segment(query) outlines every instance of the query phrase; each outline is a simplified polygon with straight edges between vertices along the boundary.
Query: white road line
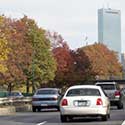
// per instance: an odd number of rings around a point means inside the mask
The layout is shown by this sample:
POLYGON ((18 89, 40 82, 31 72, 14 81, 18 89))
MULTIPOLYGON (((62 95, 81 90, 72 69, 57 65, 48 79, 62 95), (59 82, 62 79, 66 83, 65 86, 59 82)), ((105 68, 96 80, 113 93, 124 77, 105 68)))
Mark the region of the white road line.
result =
POLYGON ((120 125, 125 125, 125 119, 122 124, 120 125))
POLYGON ((44 122, 36 124, 37 125, 43 125, 47 123, 47 121, 44 121, 44 122))

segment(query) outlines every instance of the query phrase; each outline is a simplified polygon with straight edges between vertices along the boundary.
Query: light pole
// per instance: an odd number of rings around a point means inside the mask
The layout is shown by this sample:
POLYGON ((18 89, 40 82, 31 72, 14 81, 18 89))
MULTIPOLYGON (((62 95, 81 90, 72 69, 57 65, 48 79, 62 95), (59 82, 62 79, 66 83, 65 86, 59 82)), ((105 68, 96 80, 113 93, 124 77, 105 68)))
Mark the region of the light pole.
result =
POLYGON ((89 38, 85 35, 84 38, 84 42, 86 42, 85 45, 86 47, 88 44, 87 39, 89 38))

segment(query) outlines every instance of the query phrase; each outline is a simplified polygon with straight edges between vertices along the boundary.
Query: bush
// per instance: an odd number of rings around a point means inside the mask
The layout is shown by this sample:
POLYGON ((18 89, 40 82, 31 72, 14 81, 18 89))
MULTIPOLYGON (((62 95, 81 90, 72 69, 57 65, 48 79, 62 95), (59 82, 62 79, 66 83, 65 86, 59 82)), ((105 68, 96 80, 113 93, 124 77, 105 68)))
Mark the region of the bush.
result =
POLYGON ((29 96, 33 96, 33 93, 22 93, 25 97, 29 96))
POLYGON ((0 91, 0 97, 7 97, 7 91, 0 91))

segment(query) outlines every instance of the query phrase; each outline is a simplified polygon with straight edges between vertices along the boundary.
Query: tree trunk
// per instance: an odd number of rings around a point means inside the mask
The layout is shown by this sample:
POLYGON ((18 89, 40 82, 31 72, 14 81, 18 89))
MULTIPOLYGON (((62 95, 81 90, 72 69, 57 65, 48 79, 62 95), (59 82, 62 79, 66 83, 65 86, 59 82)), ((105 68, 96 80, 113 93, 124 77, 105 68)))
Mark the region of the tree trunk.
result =
POLYGON ((29 80, 27 80, 26 83, 26 93, 29 93, 29 80))
POLYGON ((9 93, 11 93, 12 89, 12 85, 13 84, 9 83, 8 88, 9 93))

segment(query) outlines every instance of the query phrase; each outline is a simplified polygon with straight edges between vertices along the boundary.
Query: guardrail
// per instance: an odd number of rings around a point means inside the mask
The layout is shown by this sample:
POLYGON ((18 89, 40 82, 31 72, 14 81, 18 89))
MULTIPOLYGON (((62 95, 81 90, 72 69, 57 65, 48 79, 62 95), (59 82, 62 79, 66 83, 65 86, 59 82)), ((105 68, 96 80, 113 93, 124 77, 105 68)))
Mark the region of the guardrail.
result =
POLYGON ((26 103, 31 103, 32 99, 31 97, 27 97, 17 98, 10 98, 4 97, 6 98, 0 98, 0 105, 16 105, 20 103, 23 104, 21 103, 28 104, 26 103))
POLYGON ((0 105, 4 105, 9 103, 9 99, 7 98, 0 98, 0 105))

